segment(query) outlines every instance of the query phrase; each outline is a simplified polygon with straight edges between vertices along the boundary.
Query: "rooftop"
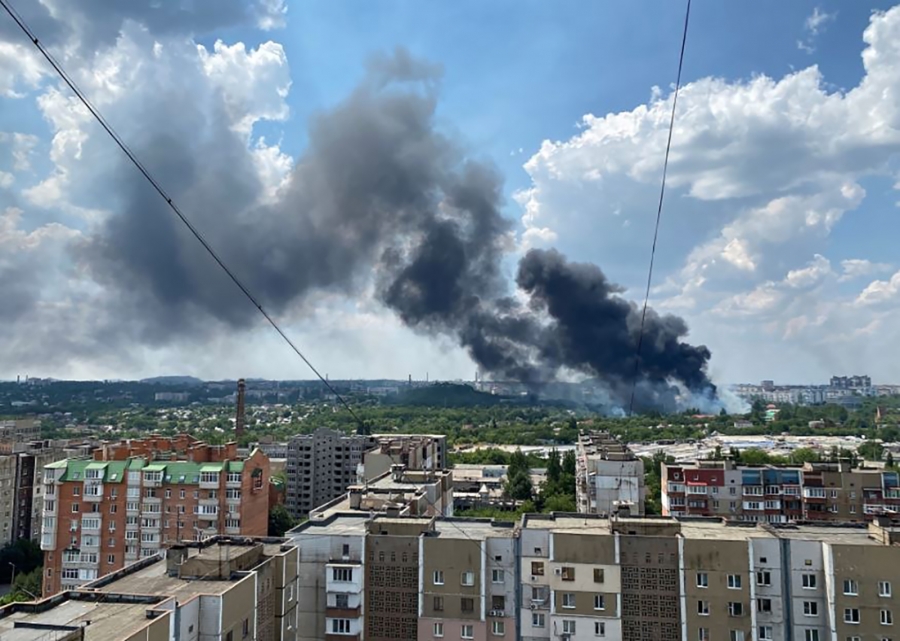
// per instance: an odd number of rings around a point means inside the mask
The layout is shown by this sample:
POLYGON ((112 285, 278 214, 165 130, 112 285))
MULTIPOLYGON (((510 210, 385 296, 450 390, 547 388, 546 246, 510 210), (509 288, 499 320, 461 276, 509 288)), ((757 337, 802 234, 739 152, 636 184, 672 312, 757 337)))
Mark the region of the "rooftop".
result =
POLYGON ((84 641, 107 641, 111 639, 126 638, 148 624, 145 612, 154 605, 146 603, 116 603, 75 600, 65 600, 54 607, 46 608, 43 612, 18 611, 0 619, 0 637, 5 641, 47 641, 57 637, 49 636, 52 630, 58 630, 63 626, 74 628, 84 626, 84 641))

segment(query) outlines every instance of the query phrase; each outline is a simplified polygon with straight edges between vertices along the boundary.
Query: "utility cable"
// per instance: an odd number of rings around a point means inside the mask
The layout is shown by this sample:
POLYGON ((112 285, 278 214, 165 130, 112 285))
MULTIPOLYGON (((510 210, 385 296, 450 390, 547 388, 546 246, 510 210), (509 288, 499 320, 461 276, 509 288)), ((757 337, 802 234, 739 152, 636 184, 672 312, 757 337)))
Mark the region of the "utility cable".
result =
POLYGON ((212 247, 202 234, 192 223, 119 135, 56 60, 12 6, 8 0, 0 0, 2 7, 43 56, 55 71, 126 156, 196 239, 219 266, 272 327, 352 416, 359 426, 366 430, 365 425, 346 401, 286 334, 279 325, 212 247))
POLYGON ((684 56, 690 16, 691 0, 687 0, 677 74, 669 125, 667 142, 665 152, 660 191, 648 272, 645 296, 643 305, 638 342, 636 352, 634 373, 628 415, 633 415, 636 388, 638 379, 645 322, 651 286, 655 255, 664 200, 667 171, 672 140, 677 102, 680 88, 684 56))

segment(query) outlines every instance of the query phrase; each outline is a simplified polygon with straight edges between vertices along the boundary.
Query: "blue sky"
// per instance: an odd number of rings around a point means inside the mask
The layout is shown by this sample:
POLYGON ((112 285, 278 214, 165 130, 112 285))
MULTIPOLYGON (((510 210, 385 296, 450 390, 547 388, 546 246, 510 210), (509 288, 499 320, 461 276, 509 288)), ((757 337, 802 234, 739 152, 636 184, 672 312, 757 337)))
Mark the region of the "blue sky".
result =
MULTIPOLYGON (((596 263, 636 301, 642 296, 685 3, 643 0, 630 2, 337 2, 173 3, 185 10, 169 21, 152 2, 134 2, 98 16, 90 2, 19 0, 17 5, 122 133, 133 140, 173 122, 153 122, 152 113, 184 75, 182 90, 201 114, 224 107, 241 137, 266 189, 274 195, 306 148, 308 121, 341 105, 364 77, 368 58, 399 47, 442 68, 436 126, 460 145, 467 156, 493 163, 503 176, 504 206, 515 232, 505 265, 511 277, 516 258, 529 247, 555 247, 574 259, 596 263)), ((900 382, 900 370, 878 356, 900 342, 890 320, 900 296, 896 250, 900 116, 888 96, 900 91, 900 53, 892 43, 900 33, 900 13, 891 2, 719 2, 696 0, 693 4, 667 195, 652 296, 655 308, 684 317, 692 330, 686 340, 711 346, 710 372, 719 383, 753 380, 823 381, 832 374, 871 373, 878 382, 900 382)), ((0 248, 7 248, 0 272, 11 285, 7 300, 23 301, 0 334, 0 346, 13 356, 0 366, 0 377, 28 371, 36 375, 128 377, 174 371, 213 378, 244 375, 296 378, 305 374, 264 327, 212 333, 189 343, 121 331, 128 343, 106 353, 92 328, 91 314, 115 305, 115 295, 76 251, 121 211, 117 155, 88 120, 74 116, 56 80, 6 23, 0 56, 0 192, 0 248), (28 336, 33 327, 47 328, 38 345, 28 336)), ((475 366, 450 337, 436 338, 410 331, 373 300, 328 294, 291 307, 284 320, 334 376, 403 376, 411 370, 446 378, 469 377, 475 366)), ((187 146, 213 145, 211 130, 184 133, 187 146)))

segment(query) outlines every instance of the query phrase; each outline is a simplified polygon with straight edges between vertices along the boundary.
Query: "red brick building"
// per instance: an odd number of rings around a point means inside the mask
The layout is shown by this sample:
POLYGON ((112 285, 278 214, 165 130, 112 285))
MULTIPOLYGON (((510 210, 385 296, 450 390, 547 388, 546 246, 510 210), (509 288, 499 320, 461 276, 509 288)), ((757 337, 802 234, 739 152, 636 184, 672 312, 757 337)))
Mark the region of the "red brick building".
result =
POLYGON ((44 571, 43 592, 45 596, 80 585, 138 560, 158 553, 161 548, 181 540, 196 540, 216 534, 263 536, 267 534, 269 499, 269 459, 256 449, 245 459, 238 459, 236 444, 208 445, 185 434, 171 438, 154 437, 104 445, 94 451, 93 458, 68 459, 44 466, 44 498, 41 546, 44 551, 44 571))

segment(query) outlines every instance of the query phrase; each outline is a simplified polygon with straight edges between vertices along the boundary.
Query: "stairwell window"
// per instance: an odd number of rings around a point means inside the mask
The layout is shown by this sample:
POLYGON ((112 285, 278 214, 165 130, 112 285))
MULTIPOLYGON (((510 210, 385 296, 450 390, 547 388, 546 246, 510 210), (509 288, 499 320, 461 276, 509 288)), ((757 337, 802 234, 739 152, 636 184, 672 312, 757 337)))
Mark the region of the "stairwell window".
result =
POLYGON ((728 606, 729 616, 734 617, 739 617, 743 615, 743 604, 739 602, 729 602, 728 606))
POLYGON ((492 583, 500 584, 504 583, 505 578, 505 574, 504 570, 500 569, 492 569, 492 583))
POLYGON ((859 609, 855 608, 844 608, 844 622, 850 624, 860 624, 860 613, 859 609))
POLYGON ((805 629, 804 634, 804 641, 820 641, 819 633, 819 629, 805 629))
POLYGON ((492 622, 492 636, 505 636, 505 622, 496 620, 492 622))
POLYGON ((444 576, 443 571, 439 570, 435 570, 433 573, 433 585, 444 585, 444 576))
POLYGON ((882 609, 880 612, 880 619, 881 625, 893 625, 892 611, 888 609, 882 609))
POLYGON ((703 616, 709 616, 709 601, 697 601, 697 614, 703 616))
POLYGON ((461 573, 461 585, 469 587, 470 586, 474 586, 474 571, 465 571, 461 573))
POLYGON ((740 575, 732 574, 727 575, 727 587, 730 589, 741 589, 742 586, 741 577, 740 575))
POLYGON ((879 597, 892 597, 892 587, 890 581, 881 581, 878 583, 879 597))
POLYGON ((843 591, 844 595, 857 596, 858 594, 858 582, 854 580, 850 579, 845 579, 843 582, 843 591))
POLYGON ((572 609, 576 607, 575 597, 575 593, 563 593, 562 598, 562 608, 572 609))
POLYGON ((757 586, 771 586, 771 575, 770 571, 757 571, 757 586))
POLYGON ((702 627, 698 629, 698 641, 710 641, 710 633, 708 628, 702 627))
POLYGON ((600 594, 595 594, 594 599, 594 610, 605 610, 605 599, 604 595, 600 594))
POLYGON ((465 624, 461 626, 461 639, 474 639, 474 626, 471 624, 465 624))
POLYGON ((442 622, 437 622, 433 624, 433 637, 439 638, 444 636, 444 626, 442 622))
POLYGON ((567 634, 574 635, 576 632, 576 620, 563 620, 563 634, 567 634))
POLYGON ((605 622, 595 622, 594 624, 595 632, 595 636, 600 637, 605 637, 605 622))
POLYGON ((744 641, 744 630, 730 630, 730 641, 744 641))
POLYGON ((803 612, 804 616, 818 616, 818 606, 817 602, 811 601, 803 601, 803 612))
POLYGON ((801 576, 802 584, 802 589, 815 589, 817 586, 817 578, 815 574, 805 573, 801 576))
POLYGON ((696 583, 697 587, 702 588, 708 588, 708 574, 704 572, 702 573, 697 573, 696 578, 696 583))
POLYGON ((772 626, 758 626, 758 637, 760 641, 771 641, 773 633, 773 629, 772 626))

